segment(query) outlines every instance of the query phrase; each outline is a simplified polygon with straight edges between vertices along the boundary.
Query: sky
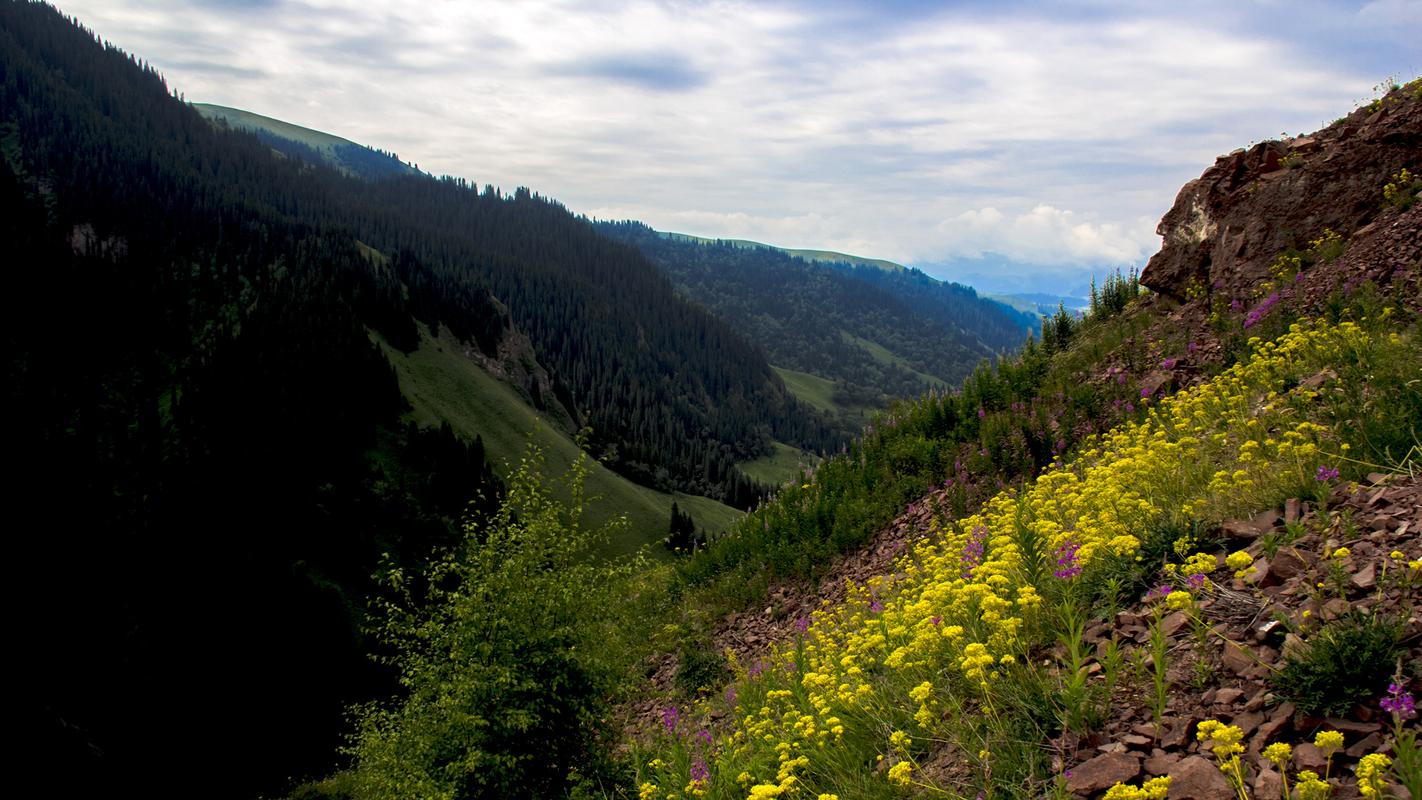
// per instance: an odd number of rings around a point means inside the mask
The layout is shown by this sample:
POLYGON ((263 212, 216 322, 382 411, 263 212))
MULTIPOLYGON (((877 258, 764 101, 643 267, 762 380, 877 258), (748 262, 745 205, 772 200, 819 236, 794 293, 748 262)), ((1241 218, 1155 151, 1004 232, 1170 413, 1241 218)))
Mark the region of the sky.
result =
POLYGON ((992 291, 1027 290, 1068 293, 1111 268, 1141 267, 1160 244, 1154 228, 1183 183, 1199 175, 1217 156, 1261 140, 1315 130, 1372 98, 1379 82, 1422 75, 1422 0, 1163 3, 766 0, 751 2, 544 0, 390 3, 266 0, 58 0, 60 10, 159 69, 188 100, 237 107, 393 151, 426 171, 505 188, 526 186, 592 218, 641 220, 659 229, 888 258, 992 291))

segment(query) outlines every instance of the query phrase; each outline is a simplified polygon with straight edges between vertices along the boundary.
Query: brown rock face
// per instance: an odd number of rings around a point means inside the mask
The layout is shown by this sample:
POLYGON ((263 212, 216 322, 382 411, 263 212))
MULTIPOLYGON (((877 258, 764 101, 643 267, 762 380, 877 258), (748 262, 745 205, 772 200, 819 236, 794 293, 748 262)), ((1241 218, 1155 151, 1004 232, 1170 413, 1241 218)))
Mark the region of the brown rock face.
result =
POLYGON ((1072 768, 1067 784, 1069 790, 1074 793, 1087 795, 1103 791, 1118 782, 1129 782, 1134 780, 1140 775, 1141 763, 1138 757, 1127 753, 1116 752, 1100 755, 1072 768))
MULTIPOLYGON (((1199 178, 1186 184, 1156 230, 1163 238, 1162 249, 1150 259, 1140 278, 1144 286, 1182 301, 1192 283, 1207 291, 1224 291, 1227 298, 1244 298, 1255 285, 1269 278, 1268 266, 1279 252, 1289 246, 1304 249, 1327 228, 1346 238, 1372 222, 1382 209, 1381 192, 1390 177, 1403 167, 1415 168, 1422 149, 1422 102, 1395 91, 1384 102, 1384 110, 1371 115, 1362 109, 1311 136, 1282 141, 1267 141, 1222 157, 1199 178)), ((1417 259, 1418 249, 1400 256, 1405 261, 1417 259)))
POLYGON ((1233 800, 1235 793, 1233 788, 1214 764, 1200 756, 1192 756, 1182 761, 1169 772, 1171 782, 1167 796, 1169 800, 1233 800))

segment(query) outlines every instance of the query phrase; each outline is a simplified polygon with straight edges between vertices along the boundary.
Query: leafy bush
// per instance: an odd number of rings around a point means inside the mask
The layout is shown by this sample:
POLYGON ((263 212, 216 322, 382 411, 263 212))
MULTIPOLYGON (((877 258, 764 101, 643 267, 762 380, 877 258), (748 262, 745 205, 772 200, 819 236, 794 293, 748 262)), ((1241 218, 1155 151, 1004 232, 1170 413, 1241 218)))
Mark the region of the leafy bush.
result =
POLYGON ((1293 702, 1305 713, 1339 716, 1348 712, 1357 704, 1379 695, 1395 665, 1400 651, 1399 643, 1400 627, 1396 621, 1380 615, 1355 610, 1324 627, 1307 641, 1303 652, 1288 657, 1284 669, 1273 678, 1274 689, 1283 698, 1293 702))
POLYGON ((356 779, 361 797, 454 798, 561 796, 586 775, 589 764, 607 764, 600 747, 608 699, 624 666, 613 600, 638 563, 600 564, 587 554, 617 523, 592 531, 581 526, 586 461, 577 461, 563 481, 572 488, 568 505, 553 499, 541 480, 542 456, 532 447, 510 479, 506 499, 495 513, 469 522, 462 545, 438 561, 421 580, 392 567, 382 576, 398 600, 378 603, 378 636, 392 654, 385 659, 397 667, 408 696, 392 708, 371 705, 356 709, 358 733, 350 751, 357 759, 356 779))

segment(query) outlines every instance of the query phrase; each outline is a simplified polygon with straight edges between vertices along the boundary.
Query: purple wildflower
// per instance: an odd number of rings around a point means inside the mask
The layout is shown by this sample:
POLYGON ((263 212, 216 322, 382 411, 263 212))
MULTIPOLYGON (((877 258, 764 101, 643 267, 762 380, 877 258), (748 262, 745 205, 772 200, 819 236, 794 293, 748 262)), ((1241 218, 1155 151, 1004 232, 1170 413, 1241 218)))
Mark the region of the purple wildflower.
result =
POLYGON ((1338 478, 1340 474, 1339 470, 1335 468, 1320 465, 1315 476, 1316 481, 1321 482, 1326 482, 1338 478))
POLYGON ((1187 352, 1192 354, 1198 351, 1199 348, 1195 341, 1192 341, 1187 344, 1187 352))
POLYGON ((936 615, 931 617, 930 621, 933 626, 936 627, 940 625, 943 617, 936 615))
POLYGON ((795 625, 797 631, 803 634, 807 631, 810 625, 810 621, 808 617, 802 616, 796 620, 795 625))
POLYGON ((709 780, 710 774, 709 768, 706 762, 702 759, 698 759, 690 765, 689 772, 689 778, 694 782, 704 782, 709 780))
POLYGON ((1394 717, 1395 722, 1399 723, 1403 720, 1411 719, 1416 716, 1415 701, 1410 692, 1403 692, 1404 687, 1397 683, 1390 683, 1389 688, 1389 694, 1380 701, 1380 706, 1394 717))
POLYGON ((1134 404, 1127 402, 1125 405, 1125 410, 1127 414, 1132 414, 1136 411, 1134 404))
POLYGON ((704 728, 697 731, 695 735, 698 738, 708 745, 712 744, 713 740, 713 736, 709 730, 704 728))
POLYGON ((673 705, 662 710, 662 721, 665 729, 668 734, 674 734, 679 718, 679 710, 673 705))
POLYGON ((1143 398, 1149 398, 1152 393, 1148 387, 1143 387, 1140 392, 1140 396, 1143 398))
POLYGON ((1153 601, 1165 598, 1174 590, 1171 584, 1162 582, 1153 588, 1142 598, 1147 602, 1153 601))
POLYGON ((981 419, 985 418, 985 410, 982 406, 977 410, 977 414, 980 420, 981 419))
POLYGON ((748 669, 748 676, 753 679, 760 676, 768 666, 764 660, 759 660, 748 669))
POLYGON ((724 700, 728 706, 735 706, 738 696, 735 686, 728 686, 724 694, 724 700))
POLYGON ((985 542, 988 532, 985 526, 980 525, 975 528, 970 536, 969 541, 965 544, 961 558, 962 566, 961 578, 970 579, 973 568, 982 563, 985 542))
POLYGON ((1080 545, 1073 541, 1067 540, 1056 549, 1055 553, 1057 560, 1058 569, 1053 572, 1054 577, 1065 580, 1072 578, 1080 574, 1082 570, 1077 555, 1080 545))
POLYGON ((1161 361, 1160 368, 1169 370, 1174 368, 1178 362, 1178 358, 1172 357, 1161 361))
POLYGON ((1206 574, 1193 574, 1187 577, 1187 585, 1190 589, 1195 590, 1203 588, 1207 580, 1206 574))
POLYGON ((875 598, 870 604, 869 609, 871 613, 879 613, 883 611, 883 604, 879 599, 875 598))
POLYGON ((1278 292, 1274 292, 1264 299, 1256 308, 1249 312, 1243 323, 1243 327, 1247 329, 1259 322, 1268 311, 1281 300, 1278 292))

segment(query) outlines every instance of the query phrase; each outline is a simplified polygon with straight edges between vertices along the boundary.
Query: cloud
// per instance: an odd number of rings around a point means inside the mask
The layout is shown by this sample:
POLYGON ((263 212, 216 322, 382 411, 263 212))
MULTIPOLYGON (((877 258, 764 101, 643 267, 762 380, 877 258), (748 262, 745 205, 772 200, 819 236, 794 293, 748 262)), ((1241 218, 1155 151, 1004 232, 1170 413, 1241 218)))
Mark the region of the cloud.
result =
POLYGON ((527 185, 589 215, 634 217, 667 230, 842 250, 922 264, 1001 253, 1029 266, 1141 262, 1157 244, 1152 230, 1183 182, 1197 176, 1219 153, 1281 133, 1312 130, 1352 108, 1386 74, 1410 77, 1422 69, 1415 46, 1388 32, 1416 28, 1417 0, 1378 0, 1363 6, 1327 0, 1250 4, 1212 0, 1195 5, 1071 3, 947 4, 915 0, 868 4, 837 0, 737 2, 529 0, 517 3, 364 4, 348 0, 270 0, 259 13, 236 3, 183 4, 173 0, 74 0, 65 9, 105 37, 153 62, 188 98, 248 109, 394 151, 430 170, 509 187, 527 185))
POLYGON ((940 223, 936 228, 954 256, 972 258, 994 254, 1036 265, 1126 265, 1138 263, 1159 248, 1159 237, 1154 233, 1155 222, 1146 216, 1127 224, 1087 220, 1073 211, 1046 205, 1038 205, 1026 211, 1009 216, 992 207, 966 211, 940 223))
POLYGON ((710 82, 710 75, 679 54, 667 51, 631 53, 596 56, 588 59, 558 63, 545 68, 546 74, 558 76, 575 76, 614 81, 653 91, 686 91, 699 88, 710 82))

